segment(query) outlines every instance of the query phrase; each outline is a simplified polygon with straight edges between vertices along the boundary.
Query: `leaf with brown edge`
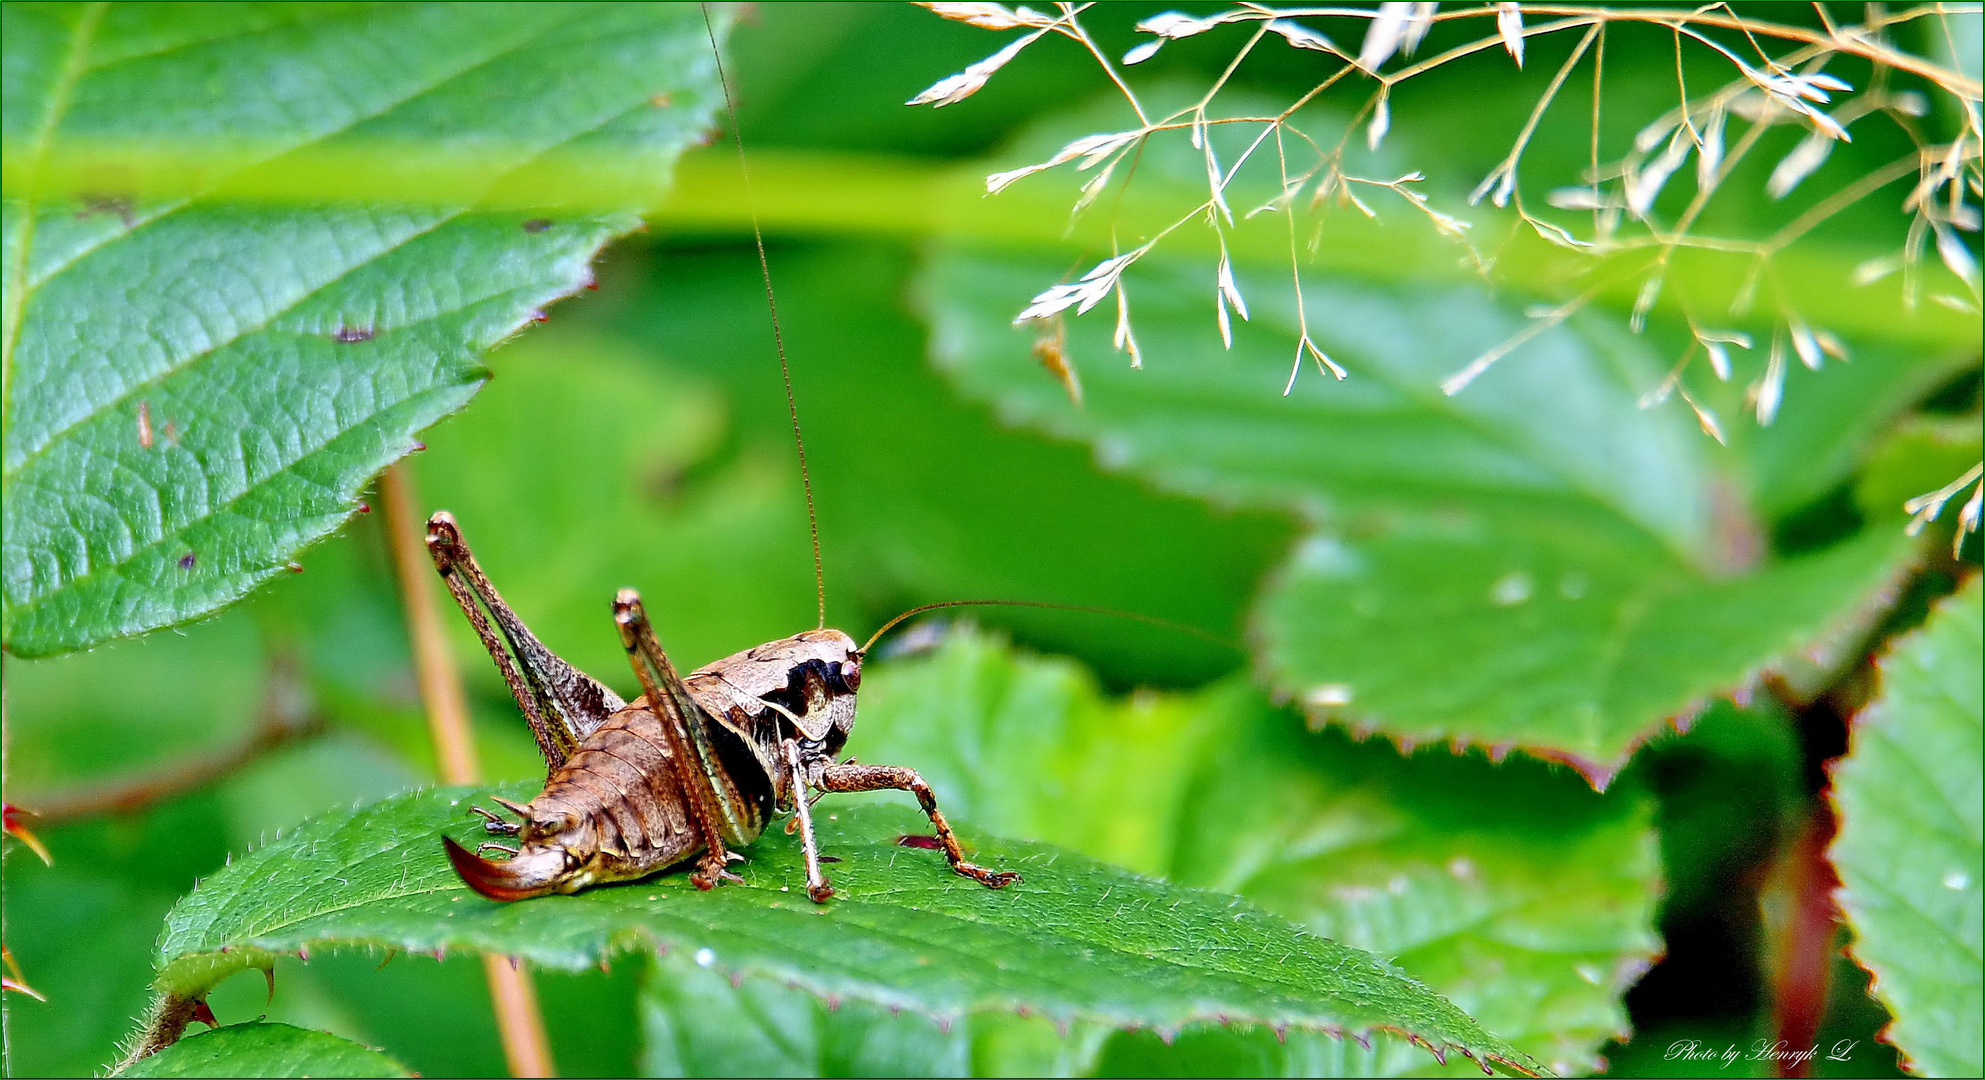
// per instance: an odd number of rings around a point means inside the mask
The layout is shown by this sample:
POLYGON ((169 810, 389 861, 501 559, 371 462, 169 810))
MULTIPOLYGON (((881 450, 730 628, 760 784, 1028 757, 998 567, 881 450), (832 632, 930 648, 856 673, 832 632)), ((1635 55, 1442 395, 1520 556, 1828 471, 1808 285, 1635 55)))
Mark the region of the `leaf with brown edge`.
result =
POLYGON ((1981 762, 1985 762, 1985 674, 1981 674, 1981 652, 1985 652, 1985 589, 1975 571, 1967 586, 1935 607, 1925 627, 1902 639, 1880 662, 1881 693, 1853 724, 1851 747, 1832 772, 1840 833, 1829 852, 1842 880, 1838 900, 1855 938, 1850 953, 1874 975, 1872 992, 1895 1017, 1883 1036, 1901 1050, 1916 1073, 1935 1076, 1977 1075, 1985 1061, 1980 1017, 1985 1011, 1985 979, 1980 976, 1985 944, 1981 915, 1985 886, 1985 824, 1981 814, 1981 762))

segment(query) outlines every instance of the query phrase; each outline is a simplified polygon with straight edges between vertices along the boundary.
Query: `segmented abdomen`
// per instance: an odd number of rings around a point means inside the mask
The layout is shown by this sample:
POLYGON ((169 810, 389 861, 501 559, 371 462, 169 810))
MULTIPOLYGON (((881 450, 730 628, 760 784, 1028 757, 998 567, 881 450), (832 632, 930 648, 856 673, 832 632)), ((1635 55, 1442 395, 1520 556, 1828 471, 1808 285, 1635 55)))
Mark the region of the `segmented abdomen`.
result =
POLYGON ((544 790, 532 804, 535 814, 569 813, 592 824, 601 849, 609 854, 615 877, 639 877, 682 861, 704 849, 703 840, 691 821, 659 718, 638 704, 618 711, 585 738, 564 764, 551 775, 544 790))

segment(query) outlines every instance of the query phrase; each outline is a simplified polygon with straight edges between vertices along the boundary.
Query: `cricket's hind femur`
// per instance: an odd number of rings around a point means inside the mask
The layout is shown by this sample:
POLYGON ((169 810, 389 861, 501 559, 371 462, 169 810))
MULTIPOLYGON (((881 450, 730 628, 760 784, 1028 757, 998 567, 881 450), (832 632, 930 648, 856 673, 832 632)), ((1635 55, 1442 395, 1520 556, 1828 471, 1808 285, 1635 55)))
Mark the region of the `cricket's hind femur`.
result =
POLYGON ((444 836, 444 844, 451 863, 462 880, 479 894, 496 901, 514 901, 549 894, 569 869, 570 857, 562 847, 527 844, 510 860, 498 862, 479 857, 452 839, 444 836))

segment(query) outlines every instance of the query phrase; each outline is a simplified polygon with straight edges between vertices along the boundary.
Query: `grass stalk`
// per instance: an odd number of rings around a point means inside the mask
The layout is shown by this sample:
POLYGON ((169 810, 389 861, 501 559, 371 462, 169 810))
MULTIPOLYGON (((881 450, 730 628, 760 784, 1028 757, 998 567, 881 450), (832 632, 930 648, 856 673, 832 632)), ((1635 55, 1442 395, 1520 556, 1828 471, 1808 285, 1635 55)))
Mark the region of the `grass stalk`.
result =
MULTIPOLYGON (((403 463, 388 468, 380 477, 379 488, 397 582, 402 597, 421 696, 435 750, 437 771, 443 784, 473 784, 481 779, 463 690, 443 633, 421 526, 416 515, 412 480, 403 463)), ((514 958, 485 954, 484 967, 510 1074, 516 1077, 553 1077, 556 1073, 531 976, 514 958)))

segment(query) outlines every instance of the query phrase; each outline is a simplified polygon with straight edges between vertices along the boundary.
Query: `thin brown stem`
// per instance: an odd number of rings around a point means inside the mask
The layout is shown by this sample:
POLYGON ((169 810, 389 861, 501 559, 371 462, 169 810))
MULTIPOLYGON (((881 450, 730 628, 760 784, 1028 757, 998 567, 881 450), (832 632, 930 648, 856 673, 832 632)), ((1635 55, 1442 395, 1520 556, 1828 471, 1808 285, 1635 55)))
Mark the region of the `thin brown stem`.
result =
MULTIPOLYGON (((1376 79, 1391 85, 1395 85, 1466 56, 1500 47, 1504 44, 1500 34, 1495 34, 1450 49, 1442 53, 1399 69, 1389 74, 1373 74, 1376 79)), ((1585 26, 1603 25, 1610 15, 1608 11, 1525 28, 1524 38, 1545 36, 1561 30, 1585 26)), ((1456 13, 1462 15, 1495 14, 1493 7, 1456 13)), ((1437 21, 1448 16, 1436 16, 1437 21)))
POLYGON ((1064 4, 1065 18, 1060 22, 1066 26, 1057 25, 1057 31, 1077 41, 1087 49, 1102 68, 1109 79, 1119 89, 1133 109, 1142 125, 1149 126, 1150 120, 1142 104, 1111 62, 1079 23, 1076 16, 1091 5, 1064 4))
POLYGON ((1268 33, 1267 24, 1263 24, 1235 55, 1195 107, 1193 111, 1203 113, 1205 109, 1232 78, 1239 67, 1268 33))
MULTIPOLYGON (((437 770, 444 784, 472 784, 480 779, 463 690, 443 630, 415 504, 412 482, 403 465, 397 464, 384 471, 379 481, 389 545, 404 606, 420 691, 436 753, 437 770)), ((484 966, 509 1071, 515 1077, 553 1077, 556 1073, 531 977, 513 958, 485 954, 484 966)))
MULTIPOLYGON (((1709 183, 1700 184, 1672 230, 1660 239, 1662 250, 1653 267, 1665 267, 1676 249, 1683 246, 1700 246, 1687 244, 1688 233, 1714 193, 1755 147, 1772 125, 1761 123, 1753 123, 1727 154, 1709 183)), ((1687 104, 1685 100, 1681 107, 1685 117, 1687 113, 1687 104)))
POLYGON ((1601 23, 1595 43, 1592 98, 1592 114, 1590 136, 1590 189, 1593 200, 1593 227, 1596 235, 1602 218, 1599 195, 1600 145, 1603 76, 1605 53, 1605 25, 1601 23))
POLYGON ((1514 173, 1522 155, 1548 108, 1572 72, 1601 32, 1604 24, 1593 24, 1554 76, 1544 93, 1537 102, 1517 137, 1510 153, 1475 192, 1471 199, 1478 199, 1490 190, 1491 182, 1506 175, 1511 192, 1515 187, 1514 173))
MULTIPOLYGON (((1957 95, 1978 98, 1982 88, 1979 80, 1913 55, 1899 52, 1866 37, 1840 35, 1810 28, 1689 9, 1607 9, 1602 16, 1609 21, 1651 22, 1674 25, 1682 23, 1739 30, 1745 33, 1818 45, 1843 54, 1857 56, 1937 82, 1957 95)), ((1595 14, 1594 8, 1572 5, 1526 5, 1525 14, 1587 16, 1595 14)), ((1882 24, 1900 21, 1901 15, 1882 24)), ((1487 14, 1471 11, 1459 14, 1487 14)))
POLYGON ((1690 100, 1686 82, 1682 36, 1677 29, 1673 35, 1675 67, 1682 125, 1688 130, 1692 142, 1699 151, 1703 144, 1700 134, 1696 129, 1687 104, 1690 100))
MULTIPOLYGON (((1836 951, 1840 914, 1831 896, 1840 883, 1825 853, 1836 829, 1829 803, 1815 799, 1798 831, 1783 848, 1761 900, 1769 943, 1773 1017, 1777 1038, 1786 1047, 1801 1049, 1815 1045, 1827 1006, 1832 959, 1836 951)), ((1811 1059, 1780 1058, 1778 1077, 1807 1077, 1813 1075, 1811 1059)))
POLYGON ((324 730, 323 717, 312 713, 302 716, 283 715, 280 710, 270 709, 258 729, 239 744, 222 752, 190 759, 150 775, 27 800, 24 804, 33 811, 36 827, 53 827, 99 816, 136 814, 157 804, 207 786, 238 771, 262 757, 289 744, 313 738, 324 730))
POLYGON ((1761 245, 1762 252, 1768 256, 1782 250, 1830 217, 1886 186, 1918 172, 1919 153, 1911 153, 1865 175, 1856 181, 1833 193, 1789 223, 1761 245))
POLYGON ((128 1051, 110 1071, 111 1076, 120 1075, 137 1062, 171 1046, 184 1034, 186 1028, 196 1019, 207 1024, 213 1015, 207 1008, 203 999, 169 992, 161 995, 154 1001, 145 1025, 130 1044, 128 1051))
POLYGON ((432 565, 426 553, 414 505, 412 482, 402 465, 394 465, 381 475, 379 483, 385 528, 403 604, 409 641, 413 650, 418 685, 436 755, 436 771, 442 783, 454 785, 475 783, 481 778, 465 699, 442 626, 439 608, 431 587, 432 565))
POLYGON ((539 1007, 532 978, 512 957, 485 953, 483 962, 508 1066, 513 1077, 553 1077, 557 1076, 541 1011, 539 1007))

